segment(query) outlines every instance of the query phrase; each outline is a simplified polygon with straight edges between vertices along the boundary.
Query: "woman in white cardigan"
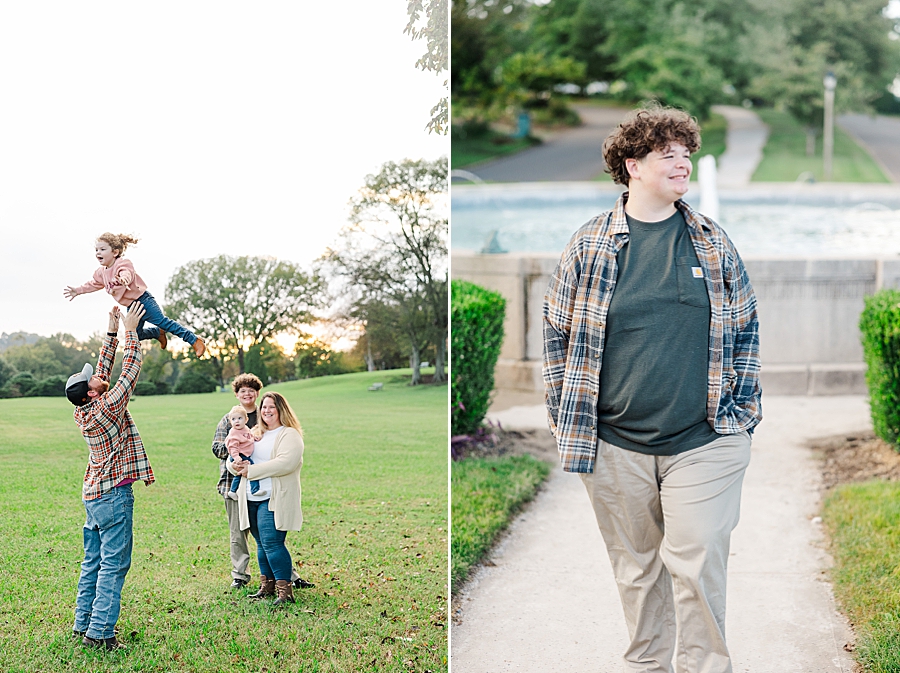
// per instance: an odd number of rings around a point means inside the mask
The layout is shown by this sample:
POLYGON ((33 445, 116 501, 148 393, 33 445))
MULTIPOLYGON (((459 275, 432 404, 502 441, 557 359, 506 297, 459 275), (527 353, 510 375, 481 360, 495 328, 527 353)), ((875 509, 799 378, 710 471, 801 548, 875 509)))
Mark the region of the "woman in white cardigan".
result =
POLYGON ((249 529, 256 542, 261 578, 260 590, 250 598, 277 596, 274 605, 294 602, 291 581, 292 560, 285 545, 286 531, 302 529, 300 473, 304 448, 301 428, 296 416, 285 398, 277 392, 267 392, 261 398, 259 422, 254 430, 258 434, 253 453, 253 465, 246 461, 225 462, 232 473, 243 477, 238 492, 241 530, 249 529), (246 485, 251 480, 259 480, 261 496, 248 493, 246 485))

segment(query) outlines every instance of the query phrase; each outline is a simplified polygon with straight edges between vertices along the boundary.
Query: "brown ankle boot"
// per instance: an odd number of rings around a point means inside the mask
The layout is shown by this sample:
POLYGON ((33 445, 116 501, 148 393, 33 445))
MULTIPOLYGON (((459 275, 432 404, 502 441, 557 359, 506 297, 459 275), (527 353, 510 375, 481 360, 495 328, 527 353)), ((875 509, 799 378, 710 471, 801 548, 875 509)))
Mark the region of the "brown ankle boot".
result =
POLYGON ((270 597, 276 595, 276 582, 273 578, 269 578, 264 575, 260 575, 260 589, 254 594, 247 595, 249 599, 260 599, 270 597))
POLYGON ((273 603, 273 607, 285 604, 286 603, 295 603, 295 600, 293 596, 293 586, 289 580, 275 580, 275 586, 278 596, 273 603))

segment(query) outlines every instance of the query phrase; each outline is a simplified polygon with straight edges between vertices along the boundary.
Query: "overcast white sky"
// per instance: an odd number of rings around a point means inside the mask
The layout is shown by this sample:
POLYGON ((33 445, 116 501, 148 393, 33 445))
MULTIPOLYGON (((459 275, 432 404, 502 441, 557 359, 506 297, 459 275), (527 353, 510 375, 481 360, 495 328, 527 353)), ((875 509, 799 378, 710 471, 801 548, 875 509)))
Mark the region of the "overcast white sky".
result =
POLYGON ((189 261, 224 254, 268 255, 306 264, 321 254, 347 220, 347 203, 365 178, 387 160, 437 157, 449 153, 449 136, 428 135, 424 129, 445 77, 413 68, 425 45, 404 36, 406 0, 355 0, 327 3, 269 0, 264 3, 191 0, 146 2, 2 2, 0 17, 0 332, 69 333, 80 339, 104 328, 112 299, 102 291, 65 301, 62 288, 87 282, 97 265, 92 253, 95 236, 104 231, 135 233, 142 241, 126 253, 159 301, 175 268, 189 261))

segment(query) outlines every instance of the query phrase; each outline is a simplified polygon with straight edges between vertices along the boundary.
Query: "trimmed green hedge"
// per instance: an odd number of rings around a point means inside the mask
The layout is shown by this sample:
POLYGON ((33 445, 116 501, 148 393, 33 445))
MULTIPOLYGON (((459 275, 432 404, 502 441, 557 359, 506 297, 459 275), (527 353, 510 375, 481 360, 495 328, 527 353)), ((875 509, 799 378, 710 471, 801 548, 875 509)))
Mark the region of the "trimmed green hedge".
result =
POLYGON ((473 433, 480 426, 488 409, 494 382, 494 370, 504 336, 503 327, 506 301, 501 295, 466 281, 454 280, 451 285, 451 428, 454 435, 473 433))
POLYGON ((881 439, 897 448, 900 444, 900 380, 900 291, 886 288, 867 298, 860 320, 860 327, 867 370, 866 376, 869 393, 872 418, 875 432, 881 439))

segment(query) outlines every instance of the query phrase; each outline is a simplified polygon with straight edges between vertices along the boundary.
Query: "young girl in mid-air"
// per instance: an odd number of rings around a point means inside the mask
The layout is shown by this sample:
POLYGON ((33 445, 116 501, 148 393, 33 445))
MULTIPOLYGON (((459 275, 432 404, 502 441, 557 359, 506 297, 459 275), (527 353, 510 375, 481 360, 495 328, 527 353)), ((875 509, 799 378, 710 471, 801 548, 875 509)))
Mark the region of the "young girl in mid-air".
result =
POLYGON ((131 262, 122 256, 129 244, 136 244, 138 240, 130 236, 121 234, 117 235, 108 232, 100 235, 95 244, 95 255, 101 266, 95 271, 91 280, 78 287, 67 286, 63 295, 71 301, 76 296, 105 289, 122 306, 128 307, 136 301, 144 306, 146 313, 138 325, 137 332, 139 340, 155 339, 160 342, 161 348, 165 349, 167 344, 166 332, 173 333, 191 346, 199 358, 205 351, 205 342, 180 324, 165 316, 144 282, 135 271, 131 262), (153 327, 144 327, 145 322, 152 322, 153 327))
MULTIPOLYGON (((225 440, 226 447, 233 461, 240 459, 253 463, 250 457, 254 449, 254 441, 258 438, 247 428, 248 414, 241 405, 235 405, 229 413, 229 421, 232 427, 225 440)), ((233 500, 238 500, 237 493, 242 477, 236 474, 233 478, 230 490, 226 495, 233 500)), ((266 495, 265 491, 259 492, 259 480, 252 480, 249 485, 251 494, 262 496, 266 495)))

